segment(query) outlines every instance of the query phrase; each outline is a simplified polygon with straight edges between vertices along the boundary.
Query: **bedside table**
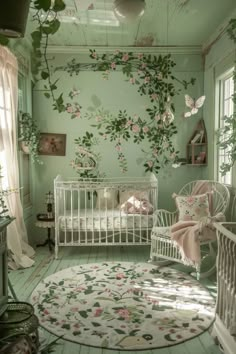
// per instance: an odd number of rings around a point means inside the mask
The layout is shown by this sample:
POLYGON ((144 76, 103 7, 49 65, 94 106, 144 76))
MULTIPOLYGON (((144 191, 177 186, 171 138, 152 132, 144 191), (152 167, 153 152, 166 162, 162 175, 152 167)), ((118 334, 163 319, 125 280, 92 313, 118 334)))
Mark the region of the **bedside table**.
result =
POLYGON ((37 244, 36 247, 40 247, 44 246, 48 244, 48 246, 51 253, 53 249, 53 247, 55 244, 53 240, 51 238, 51 229, 54 229, 55 227, 55 225, 54 218, 47 219, 47 218, 38 219, 35 224, 36 227, 47 229, 47 238, 45 242, 41 244, 37 244))

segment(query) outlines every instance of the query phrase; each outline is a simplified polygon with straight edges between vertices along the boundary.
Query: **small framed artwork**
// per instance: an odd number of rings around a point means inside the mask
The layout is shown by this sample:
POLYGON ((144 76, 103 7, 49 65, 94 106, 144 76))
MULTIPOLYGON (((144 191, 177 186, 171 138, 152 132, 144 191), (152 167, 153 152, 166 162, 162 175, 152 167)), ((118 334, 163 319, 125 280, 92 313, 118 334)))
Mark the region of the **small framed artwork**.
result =
POLYGON ((66 134, 46 133, 40 133, 39 152, 40 155, 50 155, 61 156, 65 156, 66 148, 66 134))

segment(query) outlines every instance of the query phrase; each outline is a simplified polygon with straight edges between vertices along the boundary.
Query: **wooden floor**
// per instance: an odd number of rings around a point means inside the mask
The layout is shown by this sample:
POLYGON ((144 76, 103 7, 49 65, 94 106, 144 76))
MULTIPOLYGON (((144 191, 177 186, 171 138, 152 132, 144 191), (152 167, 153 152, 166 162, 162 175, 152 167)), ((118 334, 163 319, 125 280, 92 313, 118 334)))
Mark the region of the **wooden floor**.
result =
MULTIPOLYGON (((10 271, 9 278, 18 297, 19 301, 25 301, 29 300, 30 294, 40 281, 51 274, 66 268, 80 264, 115 260, 126 261, 146 262, 149 257, 149 247, 144 246, 140 247, 136 246, 120 247, 66 247, 60 248, 59 259, 55 260, 48 250, 47 246, 36 249, 35 263, 33 267, 22 270, 10 271)), ((140 351, 129 351, 133 353, 142 354, 220 354, 221 352, 214 342, 208 331, 203 334, 182 344, 172 346, 168 348, 140 351)), ((77 344, 66 341, 60 339, 56 347, 54 352, 58 354, 110 354, 127 353, 127 351, 107 350, 77 344)), ((202 281, 215 296, 216 283, 214 278, 202 281)), ((42 329, 41 336, 45 341, 45 343, 52 341, 55 337, 42 329)), ((176 267, 182 267, 180 264, 176 267)))

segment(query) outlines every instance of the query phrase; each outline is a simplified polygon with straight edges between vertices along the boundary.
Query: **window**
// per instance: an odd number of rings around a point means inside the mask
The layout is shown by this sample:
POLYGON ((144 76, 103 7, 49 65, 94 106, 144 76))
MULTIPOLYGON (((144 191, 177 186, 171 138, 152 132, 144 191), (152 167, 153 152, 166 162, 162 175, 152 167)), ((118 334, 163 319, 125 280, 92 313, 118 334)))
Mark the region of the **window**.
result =
MULTIPOLYGON (((216 102, 218 107, 217 122, 217 129, 224 128, 224 117, 227 116, 229 117, 233 114, 234 106, 232 98, 234 91, 233 68, 232 69, 217 79, 216 102)), ((222 176, 220 171, 220 167, 223 163, 227 163, 229 162, 227 154, 227 150, 224 150, 217 147, 217 175, 218 181, 225 184, 232 185, 233 175, 233 171, 232 169, 223 176, 222 176)))

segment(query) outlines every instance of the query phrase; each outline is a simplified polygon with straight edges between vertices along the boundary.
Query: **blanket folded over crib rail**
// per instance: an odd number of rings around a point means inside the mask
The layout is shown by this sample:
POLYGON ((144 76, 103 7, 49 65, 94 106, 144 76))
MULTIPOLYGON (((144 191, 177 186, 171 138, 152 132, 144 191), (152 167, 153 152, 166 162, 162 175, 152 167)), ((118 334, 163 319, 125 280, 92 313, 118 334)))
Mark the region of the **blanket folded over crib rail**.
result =
POLYGON ((183 263, 194 267, 199 266, 201 261, 200 242, 201 241, 213 240, 216 239, 216 231, 213 225, 214 222, 221 222, 225 221, 225 217, 223 213, 218 213, 216 216, 210 217, 203 221, 192 221, 194 220, 186 221, 180 221, 174 224, 171 228, 171 240, 176 244, 180 251, 183 263))

